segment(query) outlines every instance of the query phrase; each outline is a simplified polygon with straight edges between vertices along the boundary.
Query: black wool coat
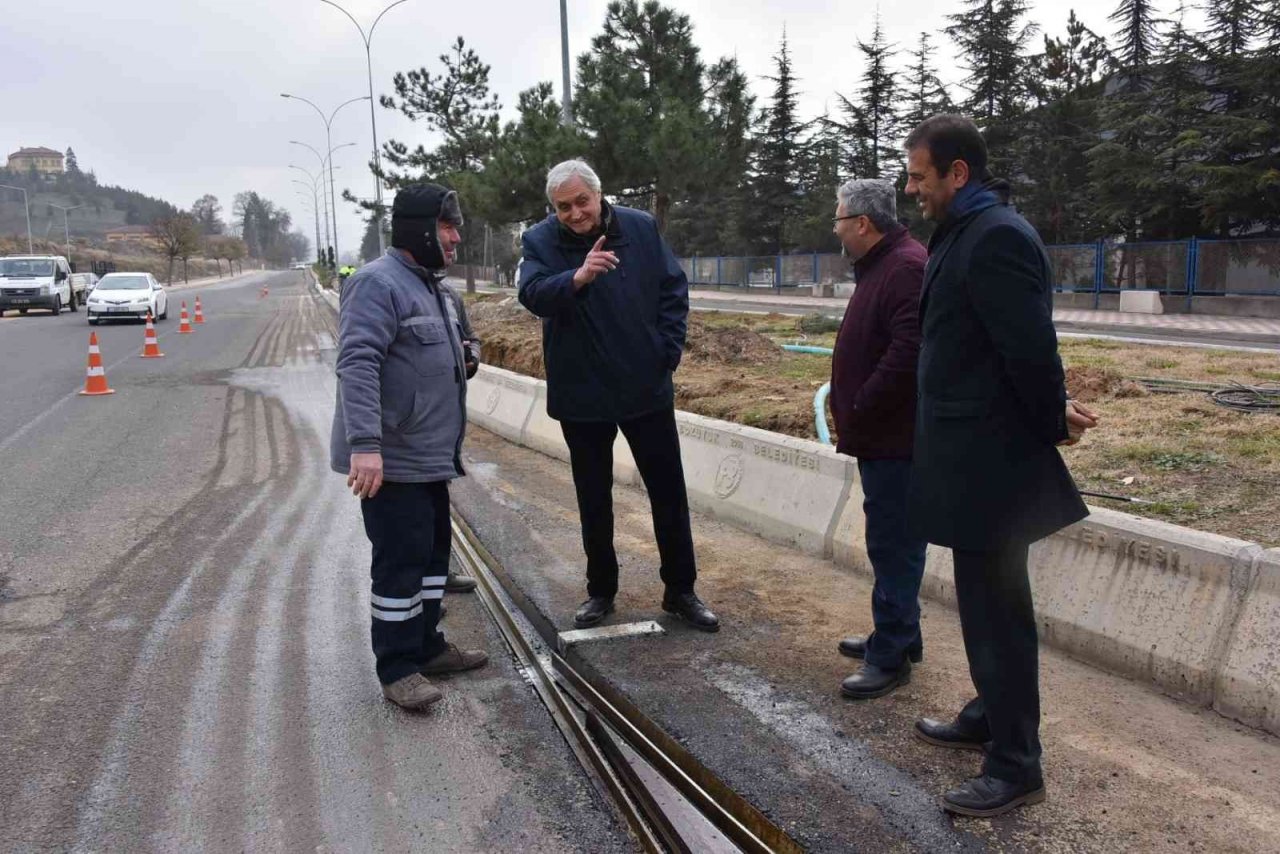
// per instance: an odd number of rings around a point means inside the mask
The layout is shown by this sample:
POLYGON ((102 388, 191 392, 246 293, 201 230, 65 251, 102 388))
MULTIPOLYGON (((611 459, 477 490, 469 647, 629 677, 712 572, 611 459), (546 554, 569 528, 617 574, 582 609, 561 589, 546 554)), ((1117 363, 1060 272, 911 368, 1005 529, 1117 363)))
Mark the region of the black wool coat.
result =
POLYGON ((1067 438, 1064 374, 1053 324, 1050 265, 1043 244, 1030 224, 1007 204, 996 204, 943 222, 931 241, 920 305, 922 344, 917 377, 918 399, 910 496, 910 519, 914 533, 932 543, 959 549, 982 550, 1039 540, 1089 514, 1055 444, 1067 438))

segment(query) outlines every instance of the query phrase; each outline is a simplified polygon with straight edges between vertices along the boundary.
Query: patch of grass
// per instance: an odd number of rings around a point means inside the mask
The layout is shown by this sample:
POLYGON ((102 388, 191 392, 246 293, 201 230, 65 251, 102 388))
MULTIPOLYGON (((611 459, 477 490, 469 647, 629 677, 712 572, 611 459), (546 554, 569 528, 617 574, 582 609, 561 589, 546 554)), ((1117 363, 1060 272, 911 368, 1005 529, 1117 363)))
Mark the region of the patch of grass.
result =
POLYGON ((1149 369, 1154 370, 1163 370, 1177 367, 1179 363, 1173 359, 1159 358, 1152 358, 1144 360, 1144 366, 1149 369))
POLYGON ((1168 451, 1155 453, 1141 461, 1149 464, 1163 471, 1199 471, 1208 466, 1221 464, 1224 460, 1219 454, 1204 452, 1188 452, 1168 451))
POLYGON ((1267 381, 1280 382, 1280 371, 1267 370, 1256 368, 1249 369, 1249 374, 1256 379, 1267 381))

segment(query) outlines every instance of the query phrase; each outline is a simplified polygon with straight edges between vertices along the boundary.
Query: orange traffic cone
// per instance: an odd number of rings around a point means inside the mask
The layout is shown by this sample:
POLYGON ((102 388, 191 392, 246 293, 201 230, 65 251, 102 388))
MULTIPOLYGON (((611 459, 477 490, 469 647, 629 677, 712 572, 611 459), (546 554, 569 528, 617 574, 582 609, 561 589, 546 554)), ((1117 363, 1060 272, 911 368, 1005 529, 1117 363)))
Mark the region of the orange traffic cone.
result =
POLYGON ((96 333, 90 332, 88 366, 85 387, 79 394, 84 395, 100 395, 113 394, 114 390, 108 387, 97 340, 96 333))
POLYGON ((150 312, 148 312, 144 337, 144 349, 141 355, 142 358, 156 358, 163 357, 164 354, 159 351, 153 320, 150 312))
POLYGON ((194 310, 194 323, 198 324, 202 324, 205 322, 203 316, 201 302, 199 296, 196 296, 194 310))
POLYGON ((179 333, 184 334, 192 333, 193 330, 190 324, 186 304, 184 300, 181 304, 180 321, 179 333))

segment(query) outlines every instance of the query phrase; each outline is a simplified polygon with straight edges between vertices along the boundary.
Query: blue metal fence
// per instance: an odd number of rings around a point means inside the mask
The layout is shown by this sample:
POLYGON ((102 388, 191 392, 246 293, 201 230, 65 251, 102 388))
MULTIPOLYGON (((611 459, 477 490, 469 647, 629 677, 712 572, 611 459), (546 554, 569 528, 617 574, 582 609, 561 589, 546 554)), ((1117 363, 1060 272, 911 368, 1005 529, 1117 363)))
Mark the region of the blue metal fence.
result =
MULTIPOLYGON (((1072 293, 1114 294, 1133 289, 1156 289, 1169 296, 1280 296, 1280 238, 1234 239, 1193 239, 1179 241, 1111 242, 1053 245, 1047 247, 1053 269, 1055 291, 1072 293)), ((678 259, 691 283, 732 287, 783 288, 820 285, 852 280, 848 259, 838 254, 805 253, 779 256, 730 257, 700 256, 678 259)))

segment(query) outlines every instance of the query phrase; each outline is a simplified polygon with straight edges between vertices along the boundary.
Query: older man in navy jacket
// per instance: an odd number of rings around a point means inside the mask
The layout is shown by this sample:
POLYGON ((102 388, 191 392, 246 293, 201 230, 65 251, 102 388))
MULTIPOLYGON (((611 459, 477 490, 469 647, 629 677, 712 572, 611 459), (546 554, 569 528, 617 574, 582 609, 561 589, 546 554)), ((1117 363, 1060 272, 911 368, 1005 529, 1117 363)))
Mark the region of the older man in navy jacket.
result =
POLYGON ((953 551, 955 588, 966 654, 977 695, 951 723, 925 719, 917 722, 916 735, 935 745, 985 751, 983 773, 943 797, 948 812, 989 817, 1044 798, 1039 735, 1038 646, 1028 569, 1028 545, 1088 515, 1056 445, 1072 443, 1098 422, 1091 411, 1067 399, 1052 317, 1051 269, 1045 250, 1033 227, 1008 204, 1007 186, 989 177, 985 142, 972 120, 945 114, 926 120, 908 136, 908 194, 917 197, 924 217, 939 223, 931 242, 921 301, 922 346, 918 372, 919 393, 910 500, 911 518, 917 535, 953 551))
POLYGON ((662 608, 704 631, 718 631, 719 620, 694 592, 696 570, 687 497, 675 420, 672 375, 681 360, 687 327, 688 287, 686 278, 649 214, 605 202, 597 174, 582 160, 569 160, 550 169, 546 191, 555 213, 523 234, 519 295, 520 302, 543 320, 543 346, 548 388, 547 415, 559 421, 569 449, 587 559, 588 598, 575 613, 575 626, 594 626, 613 610, 618 584, 618 564, 613 542, 612 448, 619 429, 627 439, 650 499, 665 591, 662 608))
POLYGON ((860 669, 841 684, 842 695, 858 700, 882 696, 910 680, 911 662, 922 659, 918 595, 925 564, 926 542, 908 533, 907 498, 912 454, 916 372, 920 341, 917 307, 928 252, 896 220, 896 190, 889 180, 855 179, 838 188, 834 231, 854 263, 857 286, 838 332, 832 364, 831 405, 838 433, 837 451, 857 457, 864 499, 866 549, 875 577, 872 599, 873 633, 846 638, 837 645, 843 655, 864 660, 860 669))

